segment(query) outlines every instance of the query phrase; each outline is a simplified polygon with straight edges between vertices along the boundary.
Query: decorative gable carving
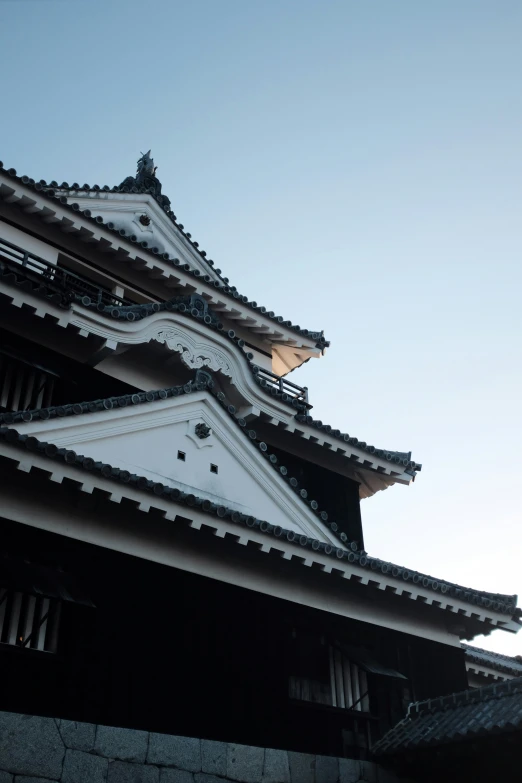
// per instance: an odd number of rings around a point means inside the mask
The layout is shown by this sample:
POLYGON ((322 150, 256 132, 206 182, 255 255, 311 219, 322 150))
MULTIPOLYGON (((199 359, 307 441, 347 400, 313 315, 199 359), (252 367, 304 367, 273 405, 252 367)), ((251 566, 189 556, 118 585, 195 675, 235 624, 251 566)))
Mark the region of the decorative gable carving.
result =
POLYGON ((158 330, 155 338, 158 342, 166 344, 169 349, 180 353, 183 363, 191 369, 201 369, 206 367, 215 372, 220 372, 229 377, 233 376, 231 365, 225 352, 216 347, 204 342, 195 341, 188 329, 174 327, 158 330))

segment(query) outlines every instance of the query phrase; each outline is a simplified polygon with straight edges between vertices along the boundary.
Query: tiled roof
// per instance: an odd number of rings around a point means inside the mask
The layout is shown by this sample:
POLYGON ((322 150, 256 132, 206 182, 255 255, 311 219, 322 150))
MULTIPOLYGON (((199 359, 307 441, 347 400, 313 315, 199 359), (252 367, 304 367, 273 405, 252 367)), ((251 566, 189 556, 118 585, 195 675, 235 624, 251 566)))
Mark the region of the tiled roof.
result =
POLYGON ((0 428, 0 437, 12 443, 18 443, 33 451, 40 451, 48 456, 91 471, 97 471, 107 478, 126 483, 132 482, 142 489, 175 501, 199 506, 205 512, 229 518, 235 523, 257 528, 264 534, 297 542, 305 549, 318 550, 339 561, 345 560, 374 573, 377 581, 380 573, 404 585, 408 583, 413 591, 416 586, 440 594, 440 603, 451 597, 473 605, 511 616, 520 612, 516 607, 517 597, 479 591, 426 575, 383 560, 371 557, 363 550, 359 550, 356 542, 349 542, 345 533, 340 531, 337 523, 329 520, 327 512, 319 510, 317 501, 309 499, 308 491, 294 478, 289 476, 287 468, 280 464, 277 456, 269 453, 267 444, 258 440, 255 430, 249 429, 246 421, 236 415, 236 407, 228 404, 222 392, 217 392, 209 372, 198 371, 195 380, 181 386, 150 392, 142 392, 85 403, 72 404, 39 410, 4 414, 0 416, 0 424, 4 425, 28 421, 83 414, 150 402, 206 389, 212 394, 249 439, 302 500, 340 540, 342 546, 336 547, 280 527, 263 520, 259 520, 168 487, 109 465, 100 463, 69 450, 51 444, 39 442, 35 437, 21 434, 4 426, 0 428))
POLYGON ((522 676, 522 657, 512 657, 480 648, 465 644, 461 644, 465 651, 465 660, 518 677, 522 676))
POLYGON ((372 749, 373 754, 377 756, 399 754, 404 751, 448 744, 487 735, 495 735, 522 730, 522 676, 504 683, 490 685, 439 698, 411 704, 407 716, 388 732, 372 749))
MULTIPOLYGON (((204 298, 198 295, 175 297, 165 302, 123 306, 112 306, 95 302, 91 297, 53 288, 52 283, 46 280, 31 278, 23 266, 14 270, 12 266, 4 265, 0 260, 0 278, 35 295, 45 297, 60 307, 69 308, 73 301, 116 320, 139 321, 157 312, 176 311, 185 316, 202 320, 207 326, 220 332, 239 347, 248 364, 254 380, 266 393, 279 399, 297 410, 295 418, 299 423, 306 424, 340 441, 343 445, 354 446, 358 449, 378 458, 382 458, 406 469, 405 472, 413 475, 422 469, 422 465, 411 460, 411 452, 402 452, 378 448, 319 421, 308 414, 306 405, 290 395, 267 384, 266 380, 258 376, 259 368, 252 362, 253 354, 245 349, 245 343, 232 329, 226 330, 204 298)), ((302 434, 297 428, 294 432, 298 435, 302 434)))
POLYGON ((269 453, 267 445, 263 442, 258 441, 256 431, 248 427, 247 422, 236 414, 235 406, 227 403, 225 395, 217 391, 210 372, 198 370, 194 380, 182 385, 154 391, 141 392, 87 402, 57 406, 35 410, 0 414, 0 424, 11 424, 81 415, 101 411, 107 411, 117 408, 137 405, 179 396, 197 391, 207 390, 213 395, 230 417, 250 441, 254 442, 274 469, 302 500, 331 530, 344 543, 351 546, 351 550, 357 550, 357 544, 347 542, 347 535, 339 530, 338 526, 334 521, 330 521, 326 511, 320 510, 316 501, 308 498, 308 493, 295 478, 289 476, 287 468, 280 464, 276 456, 269 453))
POLYGON ((307 411, 307 406, 296 398, 274 387, 268 387, 267 382, 258 377, 259 368, 253 362, 254 354, 246 349, 244 340, 237 335, 233 329, 226 329, 203 297, 198 295, 178 296, 164 302, 118 306, 112 306, 97 302, 87 295, 81 295, 70 291, 58 290, 51 282, 44 279, 35 280, 26 271, 24 267, 14 270, 12 266, 4 264, 0 259, 0 279, 34 294, 48 299, 55 304, 67 310, 74 301, 89 309, 95 310, 105 316, 116 320, 139 321, 159 312, 177 312, 185 316, 200 320, 210 328, 219 332, 239 348, 247 363, 255 382, 269 394, 298 410, 307 411))
POLYGON ((341 441, 345 444, 353 445, 369 454, 384 458, 386 460, 405 467, 413 475, 422 469, 422 465, 411 460, 411 452, 390 451, 385 449, 381 449, 367 443, 345 433, 343 433, 338 429, 334 429, 330 424, 325 424, 320 420, 316 420, 309 414, 304 412, 297 413, 295 417, 298 422, 306 424, 330 435, 336 439, 341 441))
MULTIPOLYGON (((52 199, 57 199, 63 207, 77 213, 113 232, 153 254, 160 257, 166 262, 173 266, 180 267, 187 273, 199 277, 219 290, 279 324, 305 337, 316 341, 316 346, 323 351, 329 344, 322 331, 311 331, 296 325, 255 302, 240 294, 234 286, 230 286, 227 278, 221 278, 222 282, 213 279, 208 275, 202 275, 198 269, 193 269, 187 264, 182 264, 180 260, 172 257, 167 253, 162 253, 155 247, 149 248, 147 242, 138 240, 136 236, 127 232, 123 229, 117 229, 111 221, 104 221, 101 216, 93 217, 90 209, 81 210, 80 206, 76 202, 71 203, 60 191, 73 191, 88 192, 92 191, 131 192, 141 192, 154 196, 149 189, 137 189, 125 187, 93 186, 80 186, 77 182, 70 186, 65 182, 60 185, 54 181, 48 183, 44 180, 36 181, 30 177, 18 175, 14 168, 5 169, 4 165, 0 160, 0 171, 4 170, 7 175, 40 193, 52 199)), ((192 245, 206 264, 213 268, 213 262, 206 258, 206 253, 199 250, 198 244, 192 241, 191 235, 186 233, 182 224, 177 223, 175 216, 171 213, 169 208, 161 207, 171 219, 176 227, 192 245)), ((220 270, 214 270, 218 275, 220 270)))

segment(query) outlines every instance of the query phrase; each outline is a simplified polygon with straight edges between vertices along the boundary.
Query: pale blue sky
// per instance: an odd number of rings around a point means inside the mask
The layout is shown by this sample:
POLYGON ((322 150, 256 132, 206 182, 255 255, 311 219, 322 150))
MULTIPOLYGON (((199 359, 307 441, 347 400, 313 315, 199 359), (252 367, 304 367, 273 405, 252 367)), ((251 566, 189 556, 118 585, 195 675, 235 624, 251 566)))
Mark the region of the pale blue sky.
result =
MULTIPOLYGON (((309 386, 315 416, 377 446, 411 451, 425 467, 412 487, 395 487, 363 503, 367 548, 372 554, 466 585, 499 592, 522 593, 521 473, 522 469, 521 357, 522 57, 522 3, 518 0, 207 0, 88 0, 0 0, 0 156, 4 163, 31 177, 114 185, 133 172, 139 151, 152 148, 159 176, 180 220, 242 292, 307 328, 323 328, 332 345, 323 360, 308 362, 292 379, 309 386)), ((475 643, 514 654, 522 654, 522 632, 516 637, 498 631, 475 643)))

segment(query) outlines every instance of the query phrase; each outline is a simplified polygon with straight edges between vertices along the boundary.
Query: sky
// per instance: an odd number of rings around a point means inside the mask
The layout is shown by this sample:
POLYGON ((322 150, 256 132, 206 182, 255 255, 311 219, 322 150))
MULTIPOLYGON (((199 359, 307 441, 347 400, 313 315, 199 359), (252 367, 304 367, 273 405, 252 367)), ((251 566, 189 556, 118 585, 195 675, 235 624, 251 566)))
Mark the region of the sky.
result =
MULTIPOLYGON (((0 157, 5 165, 36 179, 115 185, 134 173, 139 153, 151 149, 164 188, 180 221, 242 293, 307 329, 323 329, 331 344, 325 355, 294 372, 291 380, 309 387, 314 416, 377 447, 408 451, 424 466, 413 485, 394 487, 362 502, 366 549, 372 555, 467 586, 501 593, 522 594, 521 476, 522 472, 521 268, 522 146, 522 3, 518 0, 204 0, 0 0, 0 157)), ((513 655, 522 654, 522 636, 498 631, 473 643, 513 655)))

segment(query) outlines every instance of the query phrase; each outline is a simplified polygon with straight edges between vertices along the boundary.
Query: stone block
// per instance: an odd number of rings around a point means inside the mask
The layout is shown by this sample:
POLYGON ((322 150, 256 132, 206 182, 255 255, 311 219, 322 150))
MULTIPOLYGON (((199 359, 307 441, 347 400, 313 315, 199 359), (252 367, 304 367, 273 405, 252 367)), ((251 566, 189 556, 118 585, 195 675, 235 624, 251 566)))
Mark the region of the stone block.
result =
POLYGON ((315 783, 338 783, 339 775, 339 761, 337 757, 323 756, 316 756, 316 772, 315 783))
POLYGON ((92 724, 61 719, 57 721, 58 729, 64 743, 67 748, 86 751, 91 751, 94 746, 96 731, 96 725, 92 724))
POLYGON ((290 774, 288 756, 288 752, 283 750, 271 749, 267 748, 265 750, 263 774, 262 779, 262 783, 290 783, 290 774))
POLYGON ((149 763, 176 767, 180 769, 192 772, 197 772, 201 771, 201 753, 200 740, 192 738, 154 733, 150 732, 147 760, 149 763))
POLYGON ((209 773, 222 777, 226 777, 227 761, 227 743, 217 741, 205 740, 201 740, 201 750, 202 772, 209 773))
MULTIPOLYGON (((58 783, 58 781, 52 781, 46 778, 41 778, 22 776, 16 776, 13 783, 58 783)), ((0 773, 0 783, 3 783, 3 779, 1 776, 2 773, 0 773)), ((12 780, 12 776, 8 775, 9 779, 12 780)))
POLYGON ((67 749, 62 774, 61 783, 91 783, 106 783, 108 770, 108 760, 82 751, 67 749))
POLYGON ((378 765, 377 771, 378 783, 399 783, 399 779, 397 775, 392 771, 384 768, 378 765))
POLYGON ((190 772, 182 770, 163 768, 160 771, 160 783, 194 783, 194 775, 190 772))
POLYGON ((291 783, 315 783, 315 771, 316 761, 314 755, 290 751, 289 750, 288 755, 289 762, 291 783))
POLYGON ((227 751, 227 777, 234 781, 239 781, 242 783, 259 783, 262 779, 264 756, 264 749, 256 747, 243 745, 229 744, 227 751))
POLYGON ((54 720, 49 718, 4 712, 0 712, 0 759, 5 772, 17 773, 21 775, 40 777, 59 780, 62 773, 62 764, 65 752, 65 748, 54 720))
MULTIPOLYGON (((10 774, 6 772, 0 771, 0 783, 12 783, 13 781, 13 776, 10 774)), ((21 781, 25 778, 20 778, 21 781)))
POLYGON ((107 783, 159 783, 160 776, 158 767, 139 763, 132 763, 120 761, 110 761, 108 771, 107 783))
POLYGON ((210 774, 202 773, 196 773, 194 777, 195 783, 226 783, 226 779, 210 774))
POLYGON ((96 737, 94 747, 94 753, 108 758, 133 762, 145 762, 147 754, 148 742, 148 732, 144 731, 99 725, 96 732, 96 737))
POLYGON ((360 761, 361 769, 360 778, 367 783, 378 783, 378 769, 377 764, 369 761, 360 761))
POLYGON ((359 760, 355 760, 343 758, 339 758, 339 779, 340 783, 357 783, 360 778, 361 768, 359 760))

